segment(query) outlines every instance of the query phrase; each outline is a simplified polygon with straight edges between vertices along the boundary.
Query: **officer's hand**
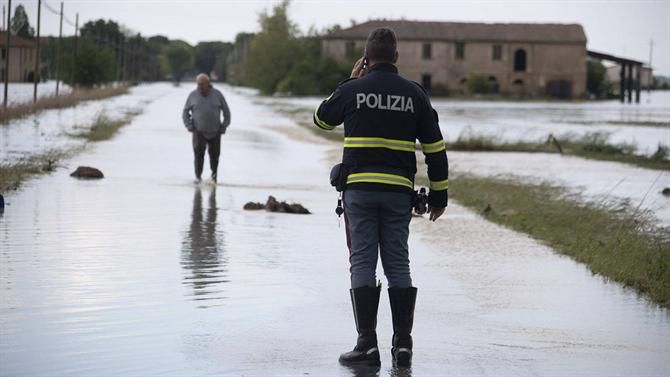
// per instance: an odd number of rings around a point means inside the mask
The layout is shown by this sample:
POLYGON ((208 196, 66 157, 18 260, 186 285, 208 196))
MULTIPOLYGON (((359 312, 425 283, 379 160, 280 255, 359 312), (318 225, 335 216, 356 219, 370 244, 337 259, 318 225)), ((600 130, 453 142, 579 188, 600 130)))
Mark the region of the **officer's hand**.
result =
POLYGON ((352 78, 356 79, 361 77, 365 75, 366 71, 366 70, 363 66, 363 57, 361 57, 361 58, 357 60, 353 67, 350 78, 352 78))
POLYGON ((445 212, 446 208, 446 207, 441 208, 437 208, 429 206, 427 211, 429 214, 429 220, 431 221, 435 221, 445 212))
POLYGON ((226 132, 227 127, 221 127, 220 132, 221 134, 225 134, 226 132))

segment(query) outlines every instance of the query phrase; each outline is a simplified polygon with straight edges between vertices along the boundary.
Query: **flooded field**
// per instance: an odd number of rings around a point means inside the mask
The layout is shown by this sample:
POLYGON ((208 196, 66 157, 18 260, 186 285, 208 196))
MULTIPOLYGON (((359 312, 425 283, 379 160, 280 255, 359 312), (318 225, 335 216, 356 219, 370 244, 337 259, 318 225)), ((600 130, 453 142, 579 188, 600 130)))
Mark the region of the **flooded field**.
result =
POLYGON ((84 140, 70 137, 89 128, 94 120, 98 115, 103 114, 113 119, 123 118, 128 111, 141 112, 152 101, 163 94, 158 88, 170 88, 171 84, 165 83, 150 86, 139 86, 131 88, 128 94, 101 100, 83 102, 76 106, 62 109, 55 109, 45 110, 22 118, 11 120, 5 125, 0 125, 0 162, 14 162, 21 158, 53 151, 64 151, 83 144, 84 140))
MULTIPOLYGON (((550 134, 580 136, 595 132, 608 133, 612 142, 635 144, 641 153, 653 153, 659 145, 670 146, 670 91, 652 92, 651 98, 645 92, 639 105, 621 104, 617 101, 573 103, 550 102, 459 101, 437 99, 433 103, 440 116, 440 122, 444 138, 454 143, 460 135, 477 135, 495 138, 500 141, 545 141, 550 134), (652 122, 655 126, 647 126, 647 122, 652 122)), ((661 193, 663 189, 670 186, 670 172, 646 169, 627 164, 591 160, 582 158, 542 153, 460 152, 448 151, 451 169, 456 173, 521 180, 531 183, 545 182, 568 188, 572 193, 580 195, 584 201, 608 202, 617 205, 623 204, 649 211, 663 226, 670 226, 670 200, 661 193)), ((313 97, 299 98, 281 98, 257 97, 255 101, 310 123, 313 109, 322 99, 313 97)))
MULTIPOLYGON (((139 106, 144 110, 112 140, 96 143, 66 163, 70 168, 88 164, 102 169, 106 178, 97 182, 71 179, 65 169, 27 182, 20 191, 5 196, 9 204, 0 218, 0 376, 187 375, 326 375, 355 376, 367 374, 338 366, 337 356, 352 347, 355 337, 348 291, 348 260, 343 231, 334 214, 336 196, 328 183, 330 144, 314 142, 309 131, 255 101, 250 92, 223 87, 232 111, 233 123, 223 140, 219 184, 192 185, 192 155, 189 135, 181 125, 180 110, 191 87, 156 84, 135 88, 130 95, 84 106, 113 109, 139 106), (289 215, 242 211, 246 201, 264 201, 268 195, 305 205, 313 215, 289 215)), ((593 275, 584 267, 526 236, 492 224, 460 206, 451 203, 445 218, 435 223, 415 217, 410 242, 413 279, 419 290, 415 320, 415 355, 412 370, 393 370, 390 359, 391 321, 387 296, 382 294, 378 327, 382 360, 381 376, 486 375, 651 375, 670 375, 670 313, 627 289, 593 275)), ((55 145, 68 138, 60 136, 72 125, 47 112, 30 123, 0 129, 2 159, 31 151, 53 132, 55 145)), ((453 164, 462 165, 474 159, 460 153, 453 164)))
MULTIPOLYGON (((8 90, 8 104, 9 106, 27 103, 31 103, 33 99, 34 87, 34 83, 9 83, 8 90)), ((38 98, 51 96, 55 95, 56 89, 56 81, 47 81, 38 83, 38 90, 37 92, 38 98)), ((61 82, 59 89, 59 94, 71 93, 71 87, 61 82)), ((3 88, 0 92, 0 102, 4 101, 4 83, 3 88)))

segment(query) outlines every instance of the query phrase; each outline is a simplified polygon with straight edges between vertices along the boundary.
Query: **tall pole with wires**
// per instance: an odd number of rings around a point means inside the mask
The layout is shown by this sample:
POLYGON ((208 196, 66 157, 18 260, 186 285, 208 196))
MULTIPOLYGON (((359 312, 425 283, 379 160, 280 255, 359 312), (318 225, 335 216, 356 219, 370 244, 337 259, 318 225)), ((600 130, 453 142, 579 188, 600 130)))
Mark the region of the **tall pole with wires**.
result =
POLYGON ((56 88, 55 95, 57 96, 59 95, 60 73, 59 75, 60 67, 60 63, 62 43, 62 35, 63 13, 63 1, 60 4, 60 19, 59 34, 57 54, 56 61, 56 88))
MULTIPOLYGON (((9 70, 10 48, 10 35, 9 26, 7 26, 6 31, 5 57, 4 82, 4 89, 3 108, 6 109, 8 101, 8 86, 9 70)), ((8 0, 7 25, 11 24, 10 23, 11 7, 11 0, 8 0)))
POLYGON ((37 91, 38 83, 40 79, 40 35, 41 13, 41 0, 38 0, 37 11, 37 34, 36 39, 35 62, 35 67, 33 76, 34 80, 33 103, 37 102, 37 91))
POLYGON ((79 16, 77 12, 76 14, 75 24, 74 45, 73 54, 72 75, 72 82, 73 88, 76 84, 76 70, 77 65, 78 43, 78 33, 79 27, 78 29, 79 16))

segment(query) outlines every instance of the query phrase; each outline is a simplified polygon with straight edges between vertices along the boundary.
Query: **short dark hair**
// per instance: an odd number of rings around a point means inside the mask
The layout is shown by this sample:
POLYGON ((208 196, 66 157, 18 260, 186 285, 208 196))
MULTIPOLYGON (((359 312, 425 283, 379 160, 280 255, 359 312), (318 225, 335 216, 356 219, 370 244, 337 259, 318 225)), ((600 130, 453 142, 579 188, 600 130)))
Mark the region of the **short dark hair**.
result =
POLYGON ((394 31, 389 28, 377 28, 370 33, 367 39, 366 47, 368 59, 375 61, 387 62, 391 62, 394 60, 397 47, 397 40, 394 31))

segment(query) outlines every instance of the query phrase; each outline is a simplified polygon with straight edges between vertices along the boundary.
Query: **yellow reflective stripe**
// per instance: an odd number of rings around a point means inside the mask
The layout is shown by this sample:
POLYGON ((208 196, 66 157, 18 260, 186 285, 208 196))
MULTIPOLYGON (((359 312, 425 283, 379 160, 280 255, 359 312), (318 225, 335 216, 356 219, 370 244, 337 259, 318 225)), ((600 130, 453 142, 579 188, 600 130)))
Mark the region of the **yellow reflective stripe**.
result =
POLYGON ((447 190, 448 188, 448 179, 444 179, 446 180, 438 181, 430 181, 429 186, 431 191, 440 191, 447 190))
POLYGON ((439 141, 432 143, 422 144, 423 153, 435 153, 440 152, 444 150, 446 150, 446 148, 444 140, 439 140, 439 141))
POLYGON ((332 130, 336 127, 331 125, 330 125, 325 122, 318 117, 318 111, 321 105, 321 104, 317 106, 314 113, 314 117, 317 122, 317 125, 321 128, 325 130, 332 130))
POLYGON ((395 185, 413 188, 413 182, 407 178, 402 176, 398 175, 383 173, 354 173, 348 175, 347 184, 356 183, 378 183, 395 185))
POLYGON ((347 137, 344 141, 344 148, 383 148, 401 151, 411 152, 415 152, 415 142, 412 142, 404 140, 391 139, 371 137, 347 137))

